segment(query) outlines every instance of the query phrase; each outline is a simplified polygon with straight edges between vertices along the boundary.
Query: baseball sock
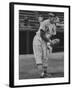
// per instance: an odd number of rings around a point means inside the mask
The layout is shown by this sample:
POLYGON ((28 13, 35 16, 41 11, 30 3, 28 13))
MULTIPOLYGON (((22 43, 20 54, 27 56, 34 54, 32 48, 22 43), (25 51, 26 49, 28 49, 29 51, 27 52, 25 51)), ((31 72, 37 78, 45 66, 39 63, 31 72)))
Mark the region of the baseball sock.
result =
POLYGON ((47 66, 42 67, 44 68, 44 72, 46 75, 47 71, 47 66))
POLYGON ((37 66, 39 74, 41 77, 44 77, 44 69, 42 64, 38 64, 37 66))

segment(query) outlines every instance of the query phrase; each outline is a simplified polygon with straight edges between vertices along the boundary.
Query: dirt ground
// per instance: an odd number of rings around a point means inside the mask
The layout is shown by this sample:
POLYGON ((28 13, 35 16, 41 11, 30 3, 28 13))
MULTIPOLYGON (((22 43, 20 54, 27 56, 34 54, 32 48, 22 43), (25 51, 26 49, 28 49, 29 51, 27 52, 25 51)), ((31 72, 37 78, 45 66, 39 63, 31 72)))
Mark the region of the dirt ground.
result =
MULTIPOLYGON (((20 55, 19 58, 19 79, 34 79, 32 78, 36 79, 34 78, 40 78, 39 74, 38 73, 37 67, 35 63, 34 55, 20 55)), ((58 53, 53 53, 48 56, 49 57, 48 64, 48 77, 46 78, 53 78, 60 77, 64 77, 64 53, 62 52, 58 53)))

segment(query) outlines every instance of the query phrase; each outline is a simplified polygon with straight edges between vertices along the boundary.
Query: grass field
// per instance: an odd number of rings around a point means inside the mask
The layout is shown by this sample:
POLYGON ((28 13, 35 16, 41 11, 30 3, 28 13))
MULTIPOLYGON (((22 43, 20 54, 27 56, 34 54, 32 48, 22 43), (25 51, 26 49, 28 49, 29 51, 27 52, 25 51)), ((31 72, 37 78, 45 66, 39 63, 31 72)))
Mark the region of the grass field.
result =
MULTIPOLYGON (((33 79, 38 78, 41 76, 39 76, 36 64, 35 65, 34 55, 20 55, 19 58, 19 79, 32 79, 35 78, 33 79)), ((49 54, 48 67, 48 74, 52 74, 51 75, 47 77, 49 78, 53 78, 60 77, 64 77, 64 53, 62 52, 58 53, 54 53, 50 55, 49 54)))

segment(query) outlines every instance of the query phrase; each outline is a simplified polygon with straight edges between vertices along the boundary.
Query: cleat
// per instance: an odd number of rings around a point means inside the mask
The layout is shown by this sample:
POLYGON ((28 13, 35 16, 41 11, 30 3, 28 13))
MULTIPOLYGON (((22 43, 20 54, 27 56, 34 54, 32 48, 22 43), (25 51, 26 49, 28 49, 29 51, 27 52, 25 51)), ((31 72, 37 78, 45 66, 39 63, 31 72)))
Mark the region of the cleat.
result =
POLYGON ((48 74, 43 72, 42 74, 41 72, 40 78, 44 78, 48 77, 48 74))
POLYGON ((40 78, 44 78, 45 77, 45 73, 43 71, 40 76, 40 78))

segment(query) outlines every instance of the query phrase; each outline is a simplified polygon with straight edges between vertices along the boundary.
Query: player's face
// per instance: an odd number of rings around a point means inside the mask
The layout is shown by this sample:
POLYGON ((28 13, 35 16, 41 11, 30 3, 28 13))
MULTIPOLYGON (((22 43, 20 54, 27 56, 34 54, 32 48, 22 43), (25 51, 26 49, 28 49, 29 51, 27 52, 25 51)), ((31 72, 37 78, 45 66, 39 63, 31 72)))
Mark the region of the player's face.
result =
POLYGON ((38 17, 38 21, 41 22, 43 21, 43 17, 39 16, 41 17, 38 17))

